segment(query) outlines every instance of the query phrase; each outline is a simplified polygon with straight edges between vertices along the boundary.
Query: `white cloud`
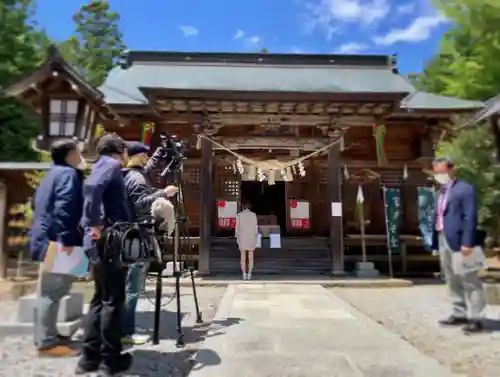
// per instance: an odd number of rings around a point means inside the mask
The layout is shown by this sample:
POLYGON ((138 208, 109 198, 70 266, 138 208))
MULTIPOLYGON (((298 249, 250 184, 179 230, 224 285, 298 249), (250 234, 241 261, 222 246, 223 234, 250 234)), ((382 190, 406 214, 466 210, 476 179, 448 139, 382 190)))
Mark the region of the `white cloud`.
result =
POLYGON ((348 43, 340 45, 338 49, 335 50, 335 53, 344 54, 355 54, 365 50, 368 49, 368 45, 359 43, 353 42, 349 43, 348 43))
POLYGON ((433 30, 440 25, 446 22, 446 19, 440 15, 435 15, 433 16, 424 16, 418 17, 405 28, 395 29, 390 30, 387 34, 375 37, 373 40, 377 45, 389 46, 399 42, 410 42, 414 43, 423 41, 429 38, 433 30))
POLYGON ((391 11, 390 0, 310 0, 306 5, 307 12, 306 17, 306 26, 310 29, 314 29, 319 28, 325 31, 329 40, 344 24, 361 24, 365 26, 373 24, 378 22, 385 18, 391 11))
POLYGON ((260 37, 256 36, 252 36, 247 38, 246 37, 246 41, 251 44, 253 45, 257 45, 261 40, 260 37))
POLYGON ((245 36, 245 32, 243 30, 239 29, 240 30, 237 30, 233 38, 234 39, 240 39, 244 37, 245 36))
POLYGON ((187 25, 185 26, 180 26, 180 30, 181 30, 185 37, 196 37, 198 34, 199 36, 199 31, 196 27, 187 25))
POLYGON ((408 3, 404 4, 398 6, 396 9, 398 14, 409 14, 413 13, 416 9, 417 4, 413 2, 408 3))

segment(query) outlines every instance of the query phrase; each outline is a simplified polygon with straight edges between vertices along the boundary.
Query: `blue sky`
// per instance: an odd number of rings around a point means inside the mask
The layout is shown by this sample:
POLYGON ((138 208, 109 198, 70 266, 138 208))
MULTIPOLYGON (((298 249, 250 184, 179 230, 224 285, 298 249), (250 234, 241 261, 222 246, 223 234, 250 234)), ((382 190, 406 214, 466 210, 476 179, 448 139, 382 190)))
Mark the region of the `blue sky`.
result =
MULTIPOLYGON (((132 50, 206 51, 251 52, 266 47, 271 52, 320 53, 343 53, 398 54, 399 68, 405 73, 421 71, 424 63, 437 49, 441 36, 448 26, 446 20, 438 14, 431 4, 431 0, 258 0, 247 1, 211 0, 110 0, 111 7, 121 15, 120 27, 124 34, 127 47, 132 50)), ((64 40, 75 29, 71 17, 85 0, 38 0, 37 20, 54 40, 64 40)))

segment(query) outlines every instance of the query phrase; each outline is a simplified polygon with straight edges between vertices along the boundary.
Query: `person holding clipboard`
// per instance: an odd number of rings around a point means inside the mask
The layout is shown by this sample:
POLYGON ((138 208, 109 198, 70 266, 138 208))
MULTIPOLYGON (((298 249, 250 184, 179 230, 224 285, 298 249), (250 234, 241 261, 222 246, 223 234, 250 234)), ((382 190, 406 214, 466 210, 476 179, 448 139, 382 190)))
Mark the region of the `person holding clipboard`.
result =
POLYGON ((82 215, 83 205, 83 195, 82 191, 84 175, 81 169, 83 160, 78 146, 74 140, 58 140, 51 147, 52 168, 46 173, 35 194, 32 225, 29 234, 29 249, 31 258, 41 263, 35 314, 35 343, 40 357, 69 357, 77 355, 77 351, 70 347, 70 339, 59 335, 56 326, 60 300, 69 293, 75 278, 70 272, 52 268, 60 256, 71 260, 82 246, 83 236, 79 223, 82 215))

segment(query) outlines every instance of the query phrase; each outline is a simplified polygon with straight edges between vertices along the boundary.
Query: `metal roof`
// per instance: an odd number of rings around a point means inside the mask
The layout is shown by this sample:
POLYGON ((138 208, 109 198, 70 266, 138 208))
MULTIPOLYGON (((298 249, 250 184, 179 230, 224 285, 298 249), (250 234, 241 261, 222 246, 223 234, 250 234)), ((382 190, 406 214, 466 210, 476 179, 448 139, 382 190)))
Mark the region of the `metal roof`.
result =
POLYGON ((419 110, 417 109, 428 110, 448 110, 481 109, 486 105, 479 101, 472 101, 429 93, 421 91, 415 91, 401 102, 401 107, 404 108, 419 110))
POLYGON ((191 90, 220 90, 288 92, 333 93, 408 93, 415 90, 400 74, 394 73, 390 67, 322 66, 300 65, 267 65, 245 64, 189 63, 173 63, 169 64, 157 63, 138 63, 127 69, 117 67, 110 74, 104 85, 99 90, 104 93, 106 102, 110 104, 146 104, 147 100, 140 91, 139 87, 191 90))

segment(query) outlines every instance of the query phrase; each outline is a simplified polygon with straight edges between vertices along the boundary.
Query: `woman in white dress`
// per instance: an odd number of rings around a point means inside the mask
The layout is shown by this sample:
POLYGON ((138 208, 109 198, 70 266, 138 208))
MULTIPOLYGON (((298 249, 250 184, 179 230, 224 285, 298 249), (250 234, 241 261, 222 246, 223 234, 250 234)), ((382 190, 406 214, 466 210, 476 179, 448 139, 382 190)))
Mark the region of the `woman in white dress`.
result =
POLYGON ((241 269, 243 277, 243 280, 250 280, 252 276, 252 272, 254 264, 254 251, 257 245, 258 237, 258 226, 256 214, 250 210, 250 204, 247 202, 242 202, 242 211, 237 215, 235 233, 240 253, 241 269), (248 271, 246 268, 247 256, 248 254, 248 271))

